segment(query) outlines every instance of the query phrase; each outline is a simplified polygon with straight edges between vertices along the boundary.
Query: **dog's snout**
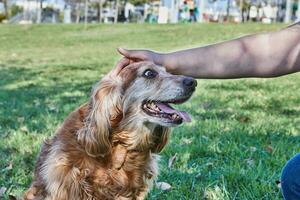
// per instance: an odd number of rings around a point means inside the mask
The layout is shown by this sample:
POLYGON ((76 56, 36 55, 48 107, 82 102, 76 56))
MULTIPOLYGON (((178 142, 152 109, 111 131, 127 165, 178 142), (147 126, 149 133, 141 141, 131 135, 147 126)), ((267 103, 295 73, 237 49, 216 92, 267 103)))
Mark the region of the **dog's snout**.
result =
POLYGON ((196 87, 197 85, 197 81, 195 79, 191 78, 184 78, 183 81, 183 86, 187 88, 191 88, 191 89, 196 87))

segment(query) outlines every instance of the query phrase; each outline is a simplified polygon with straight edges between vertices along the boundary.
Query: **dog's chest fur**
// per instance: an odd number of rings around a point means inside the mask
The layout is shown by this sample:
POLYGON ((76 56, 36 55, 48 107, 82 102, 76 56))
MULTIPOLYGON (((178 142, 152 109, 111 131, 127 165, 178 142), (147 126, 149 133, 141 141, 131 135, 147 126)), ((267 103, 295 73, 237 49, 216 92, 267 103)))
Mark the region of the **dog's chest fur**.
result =
POLYGON ((115 141, 110 153, 103 157, 93 157, 87 154, 83 147, 77 142, 76 132, 82 125, 82 110, 72 113, 59 130, 53 139, 44 143, 36 167, 34 179, 31 187, 24 196, 25 199, 68 200, 72 200, 121 199, 143 199, 147 193, 158 173, 158 169, 157 164, 158 156, 152 153, 150 148, 142 150, 131 149, 115 141))

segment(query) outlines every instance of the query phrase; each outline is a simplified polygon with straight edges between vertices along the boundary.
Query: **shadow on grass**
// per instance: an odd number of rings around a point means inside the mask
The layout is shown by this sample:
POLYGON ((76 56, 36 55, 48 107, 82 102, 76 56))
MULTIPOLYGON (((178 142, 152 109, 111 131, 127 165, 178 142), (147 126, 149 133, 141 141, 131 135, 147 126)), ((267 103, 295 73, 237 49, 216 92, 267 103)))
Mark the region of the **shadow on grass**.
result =
POLYGON ((87 100, 92 86, 97 81, 87 79, 83 76, 81 80, 77 79, 73 81, 72 77, 68 75, 68 71, 61 73, 61 77, 56 77, 52 74, 52 78, 48 78, 48 71, 38 70, 8 66, 0 66, 0 137, 0 187, 4 186, 9 190, 6 192, 15 191, 23 191, 27 187, 31 180, 31 176, 39 149, 41 139, 53 134, 57 127, 71 111, 87 100))

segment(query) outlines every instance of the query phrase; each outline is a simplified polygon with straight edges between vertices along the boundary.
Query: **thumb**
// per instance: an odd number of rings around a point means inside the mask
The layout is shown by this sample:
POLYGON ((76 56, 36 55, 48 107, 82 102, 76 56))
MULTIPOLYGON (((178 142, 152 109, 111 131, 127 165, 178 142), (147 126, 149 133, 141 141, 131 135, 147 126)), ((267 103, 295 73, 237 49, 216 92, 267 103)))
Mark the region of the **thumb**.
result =
POLYGON ((122 55, 128 58, 131 58, 131 54, 130 50, 128 50, 120 47, 116 49, 118 50, 117 51, 122 55))
POLYGON ((133 61, 141 61, 146 59, 145 56, 145 51, 141 50, 130 50, 119 47, 118 49, 117 47, 117 50, 120 54, 129 59, 133 61))

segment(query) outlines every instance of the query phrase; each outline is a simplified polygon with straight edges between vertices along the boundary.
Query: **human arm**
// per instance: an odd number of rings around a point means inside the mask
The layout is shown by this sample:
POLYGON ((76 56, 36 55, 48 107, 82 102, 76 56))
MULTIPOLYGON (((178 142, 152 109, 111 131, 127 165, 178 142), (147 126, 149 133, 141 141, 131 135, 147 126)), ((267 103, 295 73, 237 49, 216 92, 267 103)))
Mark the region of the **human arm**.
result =
POLYGON ((197 48, 162 54, 147 50, 129 50, 119 49, 119 53, 132 60, 149 60, 166 67, 169 72, 176 74, 181 74, 191 76, 198 78, 233 78, 256 77, 274 77, 288 74, 300 71, 300 25, 296 24, 282 30, 275 32, 251 35, 228 41, 207 46, 197 48))

